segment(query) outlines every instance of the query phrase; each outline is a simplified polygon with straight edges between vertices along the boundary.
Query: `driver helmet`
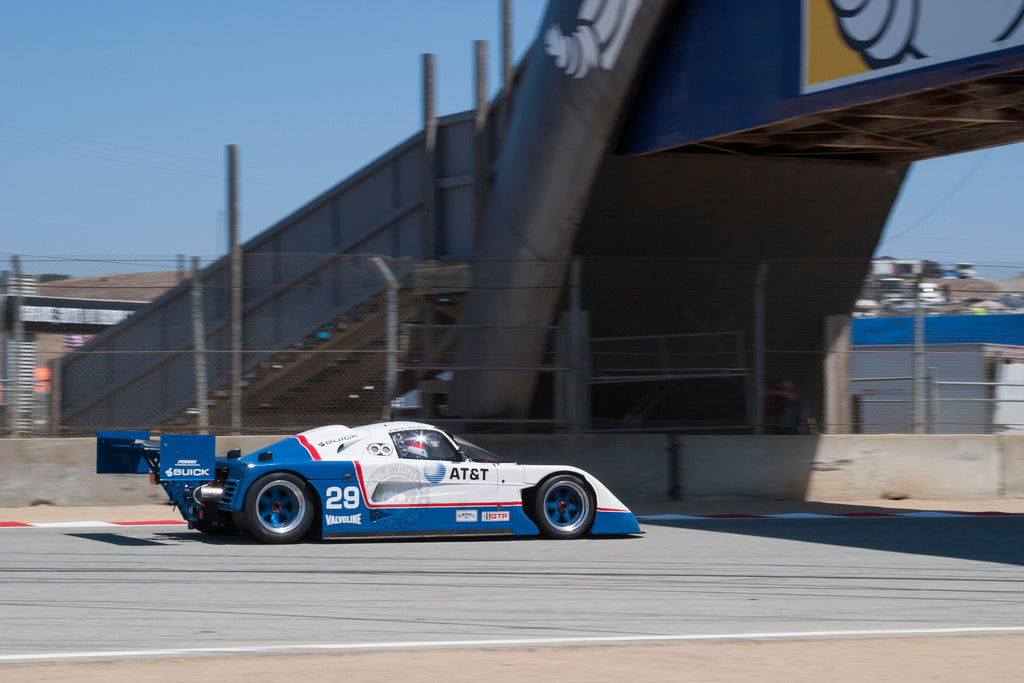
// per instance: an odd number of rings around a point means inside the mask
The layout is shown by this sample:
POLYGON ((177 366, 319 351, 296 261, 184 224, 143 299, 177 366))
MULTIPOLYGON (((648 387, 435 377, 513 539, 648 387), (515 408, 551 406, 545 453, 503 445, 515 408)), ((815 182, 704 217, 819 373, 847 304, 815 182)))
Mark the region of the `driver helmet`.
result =
POLYGON ((412 436, 404 439, 404 444, 407 456, 413 458, 420 458, 425 459, 429 457, 428 445, 425 438, 418 436, 412 436))

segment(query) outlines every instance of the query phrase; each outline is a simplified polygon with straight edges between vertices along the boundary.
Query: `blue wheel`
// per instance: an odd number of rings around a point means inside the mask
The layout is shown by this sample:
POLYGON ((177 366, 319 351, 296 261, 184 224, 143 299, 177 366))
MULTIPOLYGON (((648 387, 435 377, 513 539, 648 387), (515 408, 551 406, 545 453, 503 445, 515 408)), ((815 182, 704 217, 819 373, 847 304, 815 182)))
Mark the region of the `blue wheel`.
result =
POLYGON ((256 482, 247 493, 244 505, 245 530, 259 540, 270 543, 289 543, 300 539, 309 528, 313 520, 313 513, 305 482, 297 476, 287 473, 275 473, 266 476, 256 482))
POLYGON ((583 480, 576 476, 565 474, 554 476, 543 483, 538 489, 535 504, 535 515, 540 531, 551 538, 566 539, 576 538, 588 532, 593 522, 596 510, 593 494, 583 480))

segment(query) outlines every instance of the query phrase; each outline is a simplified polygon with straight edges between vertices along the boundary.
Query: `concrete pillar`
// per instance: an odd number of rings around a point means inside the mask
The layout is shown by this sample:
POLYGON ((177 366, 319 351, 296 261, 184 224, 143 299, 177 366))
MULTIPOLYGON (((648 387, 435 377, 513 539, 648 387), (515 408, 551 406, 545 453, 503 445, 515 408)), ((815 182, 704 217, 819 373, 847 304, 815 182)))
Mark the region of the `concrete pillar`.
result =
POLYGON ((824 372, 825 382, 825 418, 822 431, 829 434, 846 434, 852 431, 851 397, 850 390, 850 315, 829 315, 825 322, 825 346, 826 352, 824 372))

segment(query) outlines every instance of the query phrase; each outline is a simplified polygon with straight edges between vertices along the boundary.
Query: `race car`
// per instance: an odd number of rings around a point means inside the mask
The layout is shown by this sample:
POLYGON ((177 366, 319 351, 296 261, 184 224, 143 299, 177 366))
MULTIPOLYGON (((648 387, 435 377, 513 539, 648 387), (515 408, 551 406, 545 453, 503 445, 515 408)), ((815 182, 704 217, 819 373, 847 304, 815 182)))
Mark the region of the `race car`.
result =
POLYGON ((485 535, 541 535, 558 539, 573 539, 588 534, 628 535, 641 533, 635 516, 598 479, 576 467, 552 465, 522 465, 504 461, 488 451, 433 425, 401 420, 352 428, 340 425, 325 426, 303 432, 246 455, 235 449, 218 459, 213 435, 164 435, 157 442, 146 432, 100 432, 97 436, 97 473, 150 473, 150 482, 161 485, 191 527, 210 534, 234 534, 240 531, 266 543, 290 543, 309 537, 322 539, 485 535))

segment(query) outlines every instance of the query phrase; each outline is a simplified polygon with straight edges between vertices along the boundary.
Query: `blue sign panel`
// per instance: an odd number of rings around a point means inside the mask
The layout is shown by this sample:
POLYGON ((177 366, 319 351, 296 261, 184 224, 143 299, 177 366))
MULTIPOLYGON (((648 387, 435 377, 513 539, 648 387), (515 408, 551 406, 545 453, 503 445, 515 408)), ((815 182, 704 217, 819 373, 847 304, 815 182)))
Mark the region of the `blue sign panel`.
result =
POLYGON ((161 437, 160 454, 160 480, 165 481, 198 480, 212 480, 215 476, 215 435, 165 435, 161 437))

